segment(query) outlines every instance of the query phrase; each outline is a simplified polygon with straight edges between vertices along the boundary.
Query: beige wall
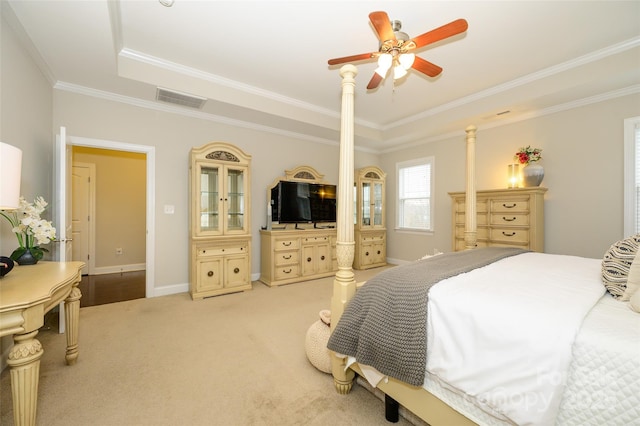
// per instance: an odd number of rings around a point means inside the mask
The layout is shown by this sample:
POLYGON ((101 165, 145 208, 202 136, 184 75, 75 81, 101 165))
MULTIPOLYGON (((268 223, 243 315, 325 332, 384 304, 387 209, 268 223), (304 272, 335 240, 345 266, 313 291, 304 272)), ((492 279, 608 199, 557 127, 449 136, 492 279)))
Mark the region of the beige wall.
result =
MULTIPOLYGON (((545 205, 545 252, 567 254, 599 258, 612 243, 623 237, 623 119, 640 115, 640 94, 635 94, 511 124, 484 130, 481 123, 468 123, 478 126, 476 155, 477 189, 494 189, 506 187, 507 164, 511 163, 513 155, 520 147, 528 145, 544 149, 541 163, 545 168, 545 178, 541 185, 548 188, 545 205)), ((380 165, 388 174, 387 200, 390 208, 387 225, 389 232, 388 257, 404 260, 413 260, 436 248, 442 251, 451 251, 451 202, 447 192, 465 190, 465 134, 461 128, 460 136, 441 141, 425 143, 414 148, 388 153, 380 157, 380 165), (396 163, 410 159, 435 155, 435 233, 428 235, 395 232, 396 163)))
MULTIPOLYGON (((21 44, 16 33, 12 30, 3 16, 1 21, 0 76, 0 141, 20 148, 23 152, 23 164, 21 184, 21 194, 29 201, 40 195, 52 205, 52 182, 53 159, 52 140, 52 89, 50 84, 29 56, 25 48, 21 44)), ((10 232, 10 226, 4 218, 0 223, 0 254, 8 256, 18 245, 15 235, 10 232)), ((52 219, 51 205, 43 215, 46 219, 52 219)))
MULTIPOLYGON (((306 163, 325 174, 328 182, 338 183, 339 150, 337 144, 322 144, 247 128, 237 127, 209 120, 168 113, 58 90, 53 91, 10 29, 2 25, 2 140, 23 148, 28 171, 23 173, 23 193, 28 197, 43 195, 52 202, 53 136, 59 126, 66 126, 68 135, 154 147, 156 160, 154 205, 155 227, 149 231, 155 234, 155 288, 186 284, 188 280, 188 149, 213 141, 226 141, 234 144, 252 156, 252 224, 253 248, 252 274, 259 273, 259 228, 265 224, 266 208, 266 187, 286 170, 306 163), (175 215, 164 214, 163 205, 175 205, 175 215)), ((640 95, 632 95, 491 129, 483 129, 483 123, 470 123, 479 126, 477 157, 478 189, 505 187, 506 167, 518 147, 530 144, 544 149, 545 186, 549 188, 546 206, 546 251, 600 257, 609 244, 622 236, 622 123, 624 118, 640 115, 640 95)), ((460 136, 380 155, 356 151, 355 166, 380 165, 388 174, 388 197, 389 258, 412 260, 436 249, 447 251, 451 249, 450 200, 446 192, 464 190, 464 132, 461 128, 460 136), (416 235, 395 232, 395 162, 430 155, 435 155, 435 203, 435 232, 431 235, 416 235)), ((6 243, 4 226, 1 248, 13 247, 12 242, 6 243)))
MULTIPOLYGON (((339 149, 337 140, 334 144, 321 144, 251 129, 236 127, 205 120, 138 107, 57 90, 54 94, 54 128, 65 125, 68 135, 79 137, 155 147, 156 166, 155 181, 155 229, 149 231, 155 233, 155 288, 188 283, 188 180, 189 150, 212 141, 225 141, 233 144, 252 156, 251 177, 252 215, 252 274, 257 275, 260 271, 260 227, 266 225, 266 188, 287 169, 302 165, 310 165, 323 174, 328 182, 338 184, 339 149), (164 205, 175 205, 175 214, 169 215, 164 213, 164 205)), ((357 151, 354 161, 356 168, 377 163, 377 155, 357 151)))
MULTIPOLYGON (((29 201, 40 195, 51 203, 53 188, 51 184, 52 168, 51 132, 52 124, 52 90, 51 86, 21 45, 15 33, 9 26, 3 15, 0 24, 0 141, 20 148, 23 152, 23 167, 21 183, 21 194, 29 201)), ((18 245, 17 240, 8 222, 3 217, 0 221, 0 255, 9 256, 18 245)), ((0 364, 0 370, 5 367, 8 351, 12 345, 10 335, 0 339, 0 353, 2 357, 0 364)), ((51 220, 52 212, 50 207, 42 216, 51 220)))
POLYGON ((96 209, 94 218, 96 247, 95 258, 96 269, 93 273, 117 272, 121 269, 130 270, 144 269, 146 254, 146 158, 145 154, 75 146, 73 150, 73 161, 94 164, 96 173, 95 185, 96 199, 96 209), (122 255, 116 254, 116 248, 123 248, 122 255))

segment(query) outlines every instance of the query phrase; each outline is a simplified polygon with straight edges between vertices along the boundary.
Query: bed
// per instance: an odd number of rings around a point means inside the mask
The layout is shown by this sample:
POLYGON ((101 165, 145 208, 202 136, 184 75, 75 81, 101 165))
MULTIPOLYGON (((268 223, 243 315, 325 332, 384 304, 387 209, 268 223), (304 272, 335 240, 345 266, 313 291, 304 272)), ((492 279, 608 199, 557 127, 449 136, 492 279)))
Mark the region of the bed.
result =
MULTIPOLYGON (((394 408, 400 404, 431 425, 527 425, 640 424, 640 313, 633 311, 602 283, 604 260, 538 253, 520 249, 493 247, 476 249, 475 200, 475 127, 466 128, 467 160, 465 238, 466 251, 443 254, 385 270, 365 283, 356 283, 350 266, 353 259, 353 227, 351 219, 353 168, 353 91, 357 69, 349 64, 340 70, 343 80, 337 251, 338 266, 332 297, 332 334, 328 345, 332 355, 332 371, 336 390, 343 395, 349 393, 356 375, 363 377, 387 396, 387 419, 394 421, 394 408)), ((627 273, 636 251, 627 254, 627 273)))

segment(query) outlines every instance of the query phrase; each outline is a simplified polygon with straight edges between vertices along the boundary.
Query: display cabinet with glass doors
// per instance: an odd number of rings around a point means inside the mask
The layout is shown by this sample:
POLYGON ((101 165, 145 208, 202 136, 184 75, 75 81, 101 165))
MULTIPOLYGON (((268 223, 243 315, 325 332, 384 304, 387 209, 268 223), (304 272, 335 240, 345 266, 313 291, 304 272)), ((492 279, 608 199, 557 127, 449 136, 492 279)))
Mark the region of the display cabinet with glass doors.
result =
POLYGON ((190 294, 194 299, 251 289, 250 257, 251 249, 250 216, 250 167, 251 157, 235 146, 224 142, 213 142, 201 147, 192 149, 190 155, 190 294))
POLYGON ((385 187, 386 173, 376 166, 370 166, 356 170, 354 190, 354 230, 355 244, 354 269, 367 269, 386 265, 386 236, 385 213, 385 187))

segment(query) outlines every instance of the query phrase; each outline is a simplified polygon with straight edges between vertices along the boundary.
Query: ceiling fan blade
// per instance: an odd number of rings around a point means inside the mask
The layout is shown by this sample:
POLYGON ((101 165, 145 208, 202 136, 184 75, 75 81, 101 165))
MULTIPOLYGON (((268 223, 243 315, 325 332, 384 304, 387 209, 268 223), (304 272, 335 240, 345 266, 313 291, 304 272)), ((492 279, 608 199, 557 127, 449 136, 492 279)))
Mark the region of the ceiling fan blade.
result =
POLYGON ((335 65, 344 63, 357 61, 371 59, 377 56, 378 52, 371 53, 361 54, 344 57, 327 60, 329 65, 335 65))
POLYGON ((376 89, 383 79, 384 78, 377 73, 374 73, 368 85, 367 84, 367 89, 376 89))
POLYGON ((412 65, 412 68, 429 76, 434 77, 440 74, 443 70, 442 68, 436 65, 421 58, 416 56, 414 61, 412 65))
POLYGON ((415 45, 415 48, 419 48, 429 44, 431 44, 441 40, 463 32, 467 30, 468 24, 465 19, 458 19, 414 38, 412 40, 415 45))
POLYGON ((380 41, 383 42, 389 40, 397 40, 395 35, 390 21, 388 16, 386 12, 382 11, 377 11, 369 14, 370 20, 377 34, 380 41))

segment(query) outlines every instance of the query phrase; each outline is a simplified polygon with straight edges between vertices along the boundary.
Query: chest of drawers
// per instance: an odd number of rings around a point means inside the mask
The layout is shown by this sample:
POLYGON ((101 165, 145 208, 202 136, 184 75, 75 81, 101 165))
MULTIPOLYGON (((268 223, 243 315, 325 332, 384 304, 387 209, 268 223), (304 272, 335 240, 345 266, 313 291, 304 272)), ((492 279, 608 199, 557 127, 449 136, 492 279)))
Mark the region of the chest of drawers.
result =
MULTIPOLYGON (((533 188, 521 188, 498 190, 484 190, 476 192, 477 247, 498 246, 513 246, 540 252, 544 252, 544 195, 547 189, 539 187, 533 188)), ((452 197, 452 213, 453 235, 452 247, 454 251, 464 250, 465 246, 464 236, 465 226, 465 192, 453 192, 448 194, 452 197)))
POLYGON ((270 286, 275 286, 314 279, 334 275, 337 269, 336 250, 336 243, 337 231, 333 229, 308 229, 306 230, 275 230, 271 231, 261 230, 261 272, 260 281, 270 286))

